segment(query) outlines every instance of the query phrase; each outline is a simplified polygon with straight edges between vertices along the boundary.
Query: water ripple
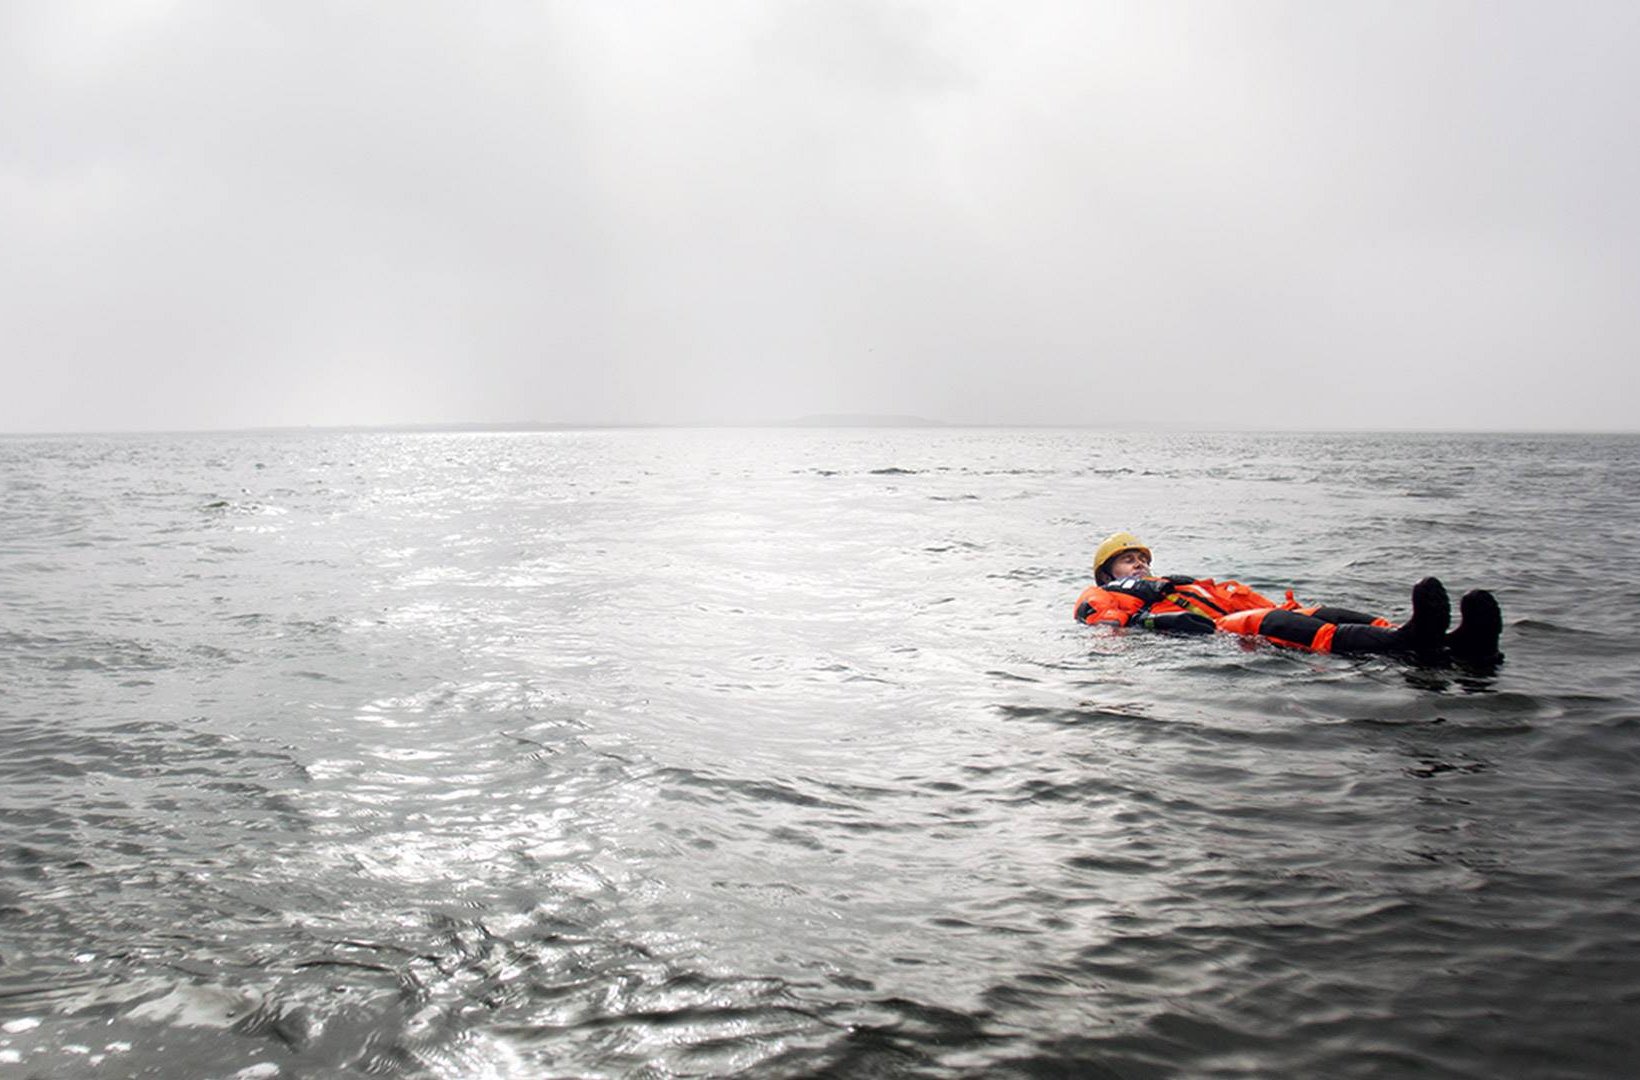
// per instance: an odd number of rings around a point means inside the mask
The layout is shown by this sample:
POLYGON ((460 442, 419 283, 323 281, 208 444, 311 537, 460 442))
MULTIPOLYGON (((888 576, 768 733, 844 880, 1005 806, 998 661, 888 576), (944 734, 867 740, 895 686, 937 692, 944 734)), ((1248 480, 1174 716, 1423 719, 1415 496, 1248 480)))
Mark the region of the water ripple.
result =
POLYGON ((223 1076, 1315 1076, 1623 1076, 1640 1050, 1626 1017, 1640 996, 1636 664, 1623 605, 1587 601, 1633 591, 1640 442, 1548 436, 1163 435, 954 429, 931 432, 553 432, 505 435, 327 433, 0 440, 7 518, 0 637, 0 1067, 28 1075, 189 1075, 202 1061, 223 1076), (1152 538, 1169 569, 1214 574, 1400 616, 1415 577, 1496 588, 1506 610, 1506 665, 1490 674, 1086 630, 1068 618, 1094 538, 1122 526, 1152 538), (1529 559, 1542 519, 1580 537, 1578 566, 1542 567, 1529 559))

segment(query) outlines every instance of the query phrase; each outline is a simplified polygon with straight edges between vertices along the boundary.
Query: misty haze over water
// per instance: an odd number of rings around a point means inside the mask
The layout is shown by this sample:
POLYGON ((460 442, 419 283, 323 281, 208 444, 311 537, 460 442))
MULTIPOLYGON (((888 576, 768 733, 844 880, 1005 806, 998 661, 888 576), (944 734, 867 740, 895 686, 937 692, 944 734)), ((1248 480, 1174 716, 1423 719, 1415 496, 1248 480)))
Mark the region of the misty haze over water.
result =
POLYGON ((15 0, 0 11, 0 433, 531 422, 605 425, 765 423, 812 414, 897 413, 962 423, 1324 430, 1635 430, 1639 344, 1632 254, 1640 248, 1640 14, 1630 2, 1333 4, 1286 2, 758 3, 304 6, 185 0, 101 6, 15 0))
POLYGON ((1633 1071, 1640 988, 1633 603, 1640 529, 1634 252, 1640 251, 1640 6, 1622 2, 1374 4, 872 0, 309 6, 197 0, 91 5, 15 0, 0 7, 0 971, 0 1074, 30 1077, 1245 1077, 1608 1077, 1633 1071), (1070 619, 1095 543, 1117 528, 1144 536, 1157 566, 1404 618, 1410 584, 1426 574, 1500 596, 1508 661, 1492 674, 1089 629, 1070 619))

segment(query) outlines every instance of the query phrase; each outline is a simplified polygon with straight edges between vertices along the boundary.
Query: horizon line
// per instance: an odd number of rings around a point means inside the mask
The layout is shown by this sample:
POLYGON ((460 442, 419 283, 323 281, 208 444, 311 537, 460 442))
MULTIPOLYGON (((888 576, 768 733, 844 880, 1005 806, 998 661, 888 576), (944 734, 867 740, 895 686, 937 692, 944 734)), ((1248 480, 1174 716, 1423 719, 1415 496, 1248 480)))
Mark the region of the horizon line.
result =
POLYGON ((906 414, 815 414, 787 420, 713 421, 451 421, 363 424, 283 424, 236 427, 77 429, 0 432, 0 438, 57 438, 62 437, 329 433, 394 433, 409 434, 643 430, 760 430, 800 428, 819 429, 971 429, 1103 431, 1112 433, 1291 434, 1559 435, 1616 436, 1640 434, 1640 429, 1352 427, 1278 427, 1192 426, 1173 424, 1087 424, 1040 422, 991 422, 949 421, 906 414))

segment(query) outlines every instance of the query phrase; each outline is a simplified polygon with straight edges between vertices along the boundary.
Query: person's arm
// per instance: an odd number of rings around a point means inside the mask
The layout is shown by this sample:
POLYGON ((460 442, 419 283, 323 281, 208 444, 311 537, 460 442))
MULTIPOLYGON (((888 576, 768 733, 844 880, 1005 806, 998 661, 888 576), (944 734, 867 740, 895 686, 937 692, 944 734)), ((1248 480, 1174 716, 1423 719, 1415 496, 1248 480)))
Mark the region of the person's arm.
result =
POLYGON ((1184 611, 1153 614, 1146 607, 1133 612, 1126 611, 1112 603, 1110 594, 1098 595, 1103 590, 1090 590, 1079 601, 1075 611, 1075 618, 1084 624, 1117 627, 1133 625, 1164 633, 1201 635, 1214 633, 1215 625, 1211 619, 1201 615, 1184 611))
POLYGON ((1100 625, 1120 627, 1128 624, 1134 612, 1124 608, 1115 596, 1101 588, 1090 587, 1079 597, 1074 614, 1077 621, 1089 625, 1100 625))
POLYGON ((1212 634, 1217 628, 1212 620, 1195 612, 1182 611, 1160 614, 1144 614, 1136 621, 1147 629, 1165 633, 1197 635, 1212 634))
POLYGON ((1211 634, 1215 628, 1214 623, 1206 616, 1189 611, 1151 613, 1152 606, 1169 598, 1180 586, 1192 583, 1196 579, 1181 575, 1166 577, 1134 578, 1119 579, 1108 583, 1103 587, 1107 592, 1136 600, 1144 605, 1127 616, 1127 623, 1160 632, 1182 634, 1211 634))
POLYGON ((1131 577, 1109 581, 1102 587, 1105 591, 1136 599, 1147 607, 1161 601, 1178 586, 1172 579, 1163 577, 1131 577))

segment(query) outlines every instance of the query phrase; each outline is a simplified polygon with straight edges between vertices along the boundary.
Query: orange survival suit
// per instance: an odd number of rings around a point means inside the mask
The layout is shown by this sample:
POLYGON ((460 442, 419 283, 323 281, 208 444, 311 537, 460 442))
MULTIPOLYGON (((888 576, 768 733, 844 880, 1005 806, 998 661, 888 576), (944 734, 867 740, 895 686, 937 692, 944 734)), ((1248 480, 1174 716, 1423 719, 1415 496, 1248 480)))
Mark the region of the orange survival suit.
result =
MULTIPOLYGON (((1275 643, 1320 652, 1333 652, 1339 626, 1394 627, 1388 620, 1333 606, 1300 606, 1290 590, 1280 605, 1239 582, 1171 576, 1117 579, 1085 589, 1076 602, 1075 619, 1089 625, 1136 626, 1172 633, 1205 634, 1220 631, 1263 637, 1275 643)), ((1356 647, 1367 642, 1352 642, 1347 651, 1366 651, 1356 647)))

